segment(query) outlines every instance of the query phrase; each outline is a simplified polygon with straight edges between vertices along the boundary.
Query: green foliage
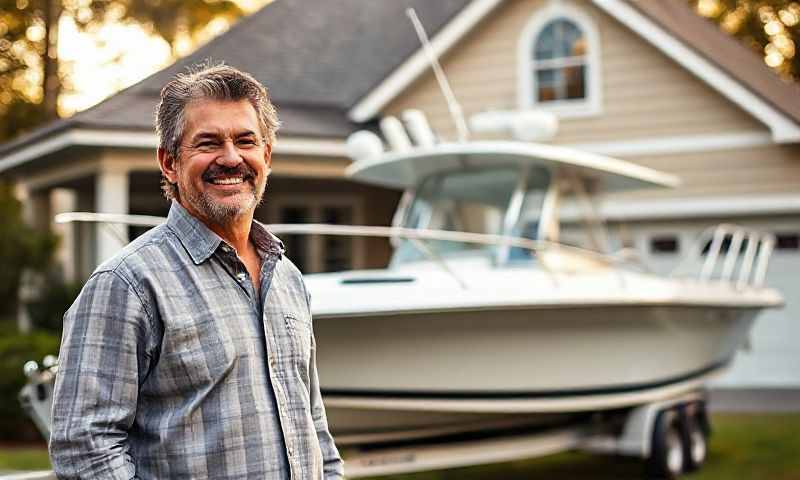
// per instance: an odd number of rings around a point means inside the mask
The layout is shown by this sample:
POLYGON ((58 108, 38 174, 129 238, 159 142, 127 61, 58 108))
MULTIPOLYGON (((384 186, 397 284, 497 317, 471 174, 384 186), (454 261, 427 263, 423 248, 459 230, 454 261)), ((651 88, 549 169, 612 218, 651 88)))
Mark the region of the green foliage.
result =
POLYGON ((96 0, 74 1, 48 0, 0 0, 0 126, 0 143, 25 130, 57 117, 56 105, 59 96, 70 84, 70 66, 58 59, 58 25, 63 18, 71 19, 79 28, 90 32, 107 23, 136 23, 173 45, 180 31, 192 36, 215 18, 223 17, 233 21, 244 13, 233 0, 96 0))
POLYGON ((50 275, 48 279, 44 282, 46 286, 37 299, 32 301, 27 304, 28 313, 30 317, 32 324, 37 328, 43 329, 61 335, 64 314, 78 296, 82 287, 81 283, 64 283, 58 275, 50 275))
POLYGON ((19 201, 14 196, 12 187, 6 183, 0 182, 0 266, 0 318, 7 318, 15 316, 20 285, 23 271, 27 269, 42 272, 46 270, 50 264, 58 241, 56 236, 49 232, 39 232, 25 223, 22 217, 22 207, 19 201))
POLYGON ((800 13, 800 3, 796 0, 687 0, 689 4, 701 15, 706 17, 717 23, 723 30, 739 39, 747 46, 763 57, 768 65, 785 78, 797 81, 800 77, 800 13))
POLYGON ((41 331, 36 331, 30 334, 6 333, 10 330, 14 331, 12 325, 7 324, 0 326, 6 334, 0 337, 0 420, 0 440, 9 441, 30 441, 40 439, 40 434, 33 423, 24 412, 18 400, 18 394, 26 382, 22 368, 25 363, 30 360, 41 362, 44 356, 58 353, 60 336, 52 333, 41 331))

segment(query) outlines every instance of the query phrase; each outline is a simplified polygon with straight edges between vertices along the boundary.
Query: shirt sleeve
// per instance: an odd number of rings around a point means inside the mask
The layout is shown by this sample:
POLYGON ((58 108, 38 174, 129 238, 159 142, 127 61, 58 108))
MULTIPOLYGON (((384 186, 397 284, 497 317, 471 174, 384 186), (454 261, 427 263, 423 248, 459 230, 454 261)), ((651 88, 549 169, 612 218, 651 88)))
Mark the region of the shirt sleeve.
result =
POLYGON ((57 478, 131 479, 136 477, 134 462, 129 450, 128 433, 135 416, 140 382, 149 368, 148 337, 151 318, 143 302, 129 282, 114 271, 104 271, 95 274, 89 279, 78 298, 65 315, 53 400, 51 436, 49 446, 52 465, 57 478))
MULTIPOLYGON (((324 480, 340 479, 344 477, 344 465, 333 438, 329 431, 327 419, 320 389, 316 361, 316 341, 312 332, 312 343, 310 365, 310 407, 323 459, 324 480)), ((308 295, 309 314, 310 316, 310 295, 308 295)))

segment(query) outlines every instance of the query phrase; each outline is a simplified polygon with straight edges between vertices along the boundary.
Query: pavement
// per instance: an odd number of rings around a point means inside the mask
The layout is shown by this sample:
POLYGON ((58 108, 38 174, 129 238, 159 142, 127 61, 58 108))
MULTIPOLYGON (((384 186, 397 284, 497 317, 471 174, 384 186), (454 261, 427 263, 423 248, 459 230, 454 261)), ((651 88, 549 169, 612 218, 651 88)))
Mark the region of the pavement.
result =
POLYGON ((710 391, 709 398, 709 409, 713 412, 748 413, 800 413, 800 389, 779 388, 769 389, 728 389, 718 388, 710 391))

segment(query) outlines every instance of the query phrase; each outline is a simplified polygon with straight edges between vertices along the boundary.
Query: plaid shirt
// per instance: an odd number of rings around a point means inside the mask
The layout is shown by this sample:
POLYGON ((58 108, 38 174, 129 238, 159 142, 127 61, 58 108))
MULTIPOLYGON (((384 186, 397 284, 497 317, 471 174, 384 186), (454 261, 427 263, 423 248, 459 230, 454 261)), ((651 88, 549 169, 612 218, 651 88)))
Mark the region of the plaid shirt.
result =
POLYGON ((58 478, 121 479, 325 479, 342 477, 343 465, 329 431, 319 389, 309 299, 299 271, 283 254, 282 244, 255 221, 250 236, 262 258, 260 293, 258 297, 245 267, 231 247, 174 201, 167 222, 147 232, 95 271, 65 317, 54 396, 50 450, 53 467, 58 478))

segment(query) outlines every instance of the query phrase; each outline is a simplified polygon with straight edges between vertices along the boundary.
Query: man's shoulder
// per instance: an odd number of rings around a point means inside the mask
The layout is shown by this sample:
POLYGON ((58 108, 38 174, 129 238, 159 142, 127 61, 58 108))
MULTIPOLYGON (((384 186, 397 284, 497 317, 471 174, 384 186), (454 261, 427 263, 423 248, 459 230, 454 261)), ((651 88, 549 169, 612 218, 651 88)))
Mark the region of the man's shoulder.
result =
POLYGON ((95 270, 93 275, 109 272, 114 272, 125 277, 131 276, 139 276, 142 272, 157 266, 163 261, 164 257, 177 250, 171 229, 164 223, 149 230, 125 246, 121 248, 119 252, 109 259, 101 263, 95 270))

